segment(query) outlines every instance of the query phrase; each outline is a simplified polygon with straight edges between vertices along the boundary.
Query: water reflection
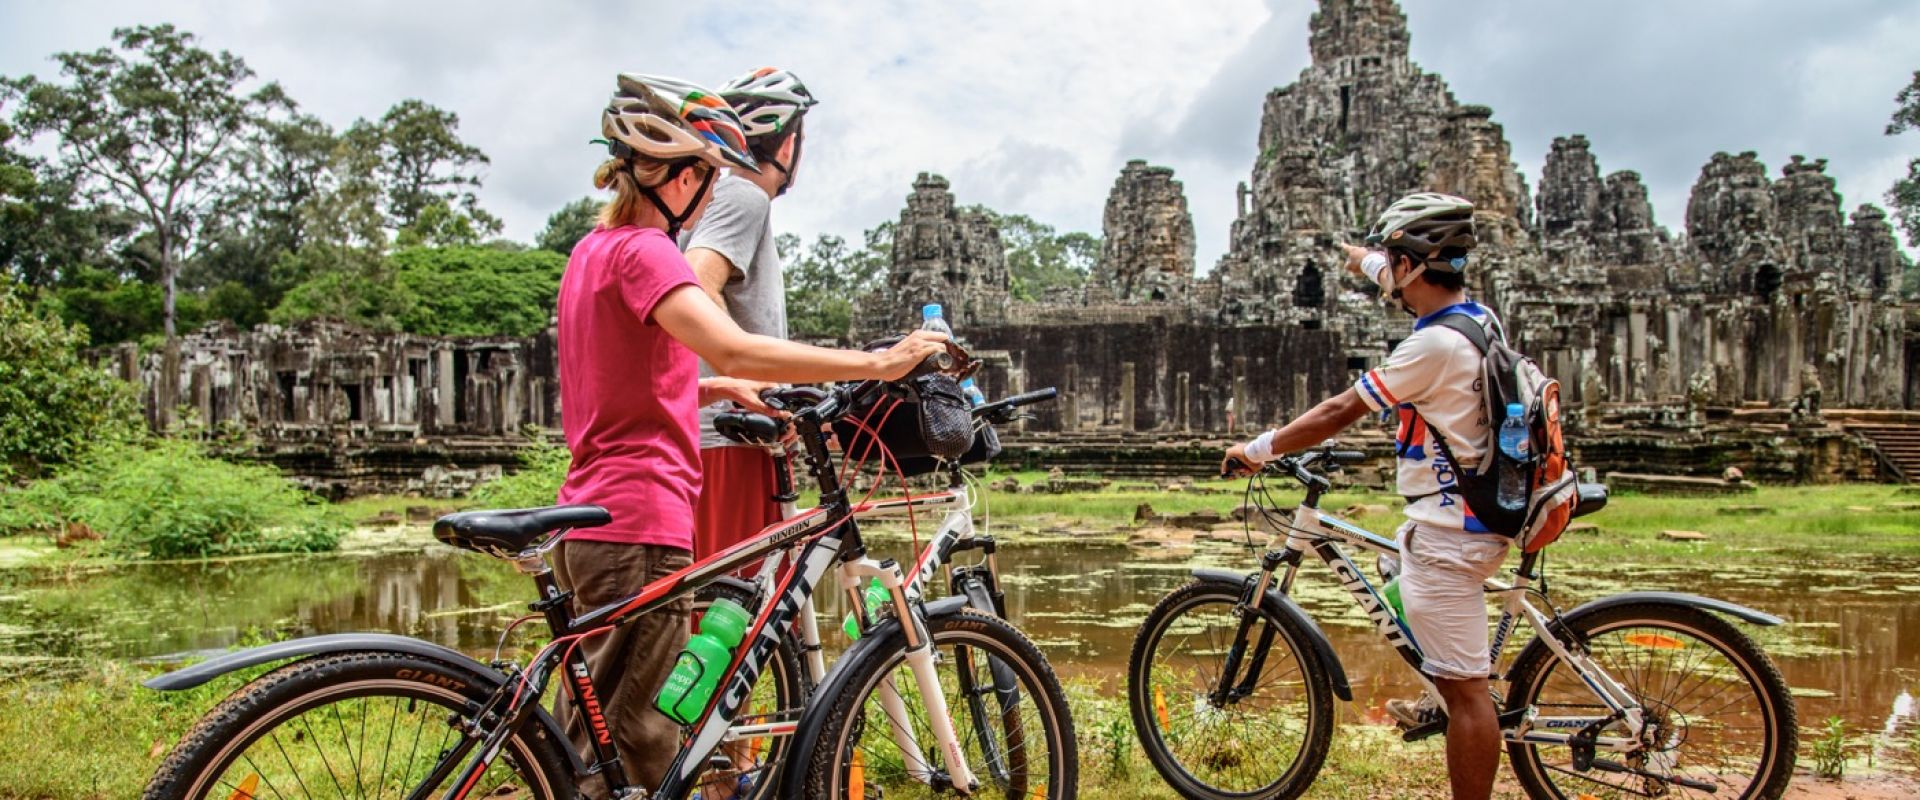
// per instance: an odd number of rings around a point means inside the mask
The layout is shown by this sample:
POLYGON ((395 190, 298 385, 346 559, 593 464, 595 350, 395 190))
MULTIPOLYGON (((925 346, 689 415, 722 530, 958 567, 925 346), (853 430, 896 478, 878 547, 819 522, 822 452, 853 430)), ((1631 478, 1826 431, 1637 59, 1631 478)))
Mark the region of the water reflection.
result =
MULTIPOLYGON (((0 571, 0 657, 144 658, 227 647, 254 631, 279 637, 371 629, 417 636, 477 654, 490 650, 506 622, 523 613, 531 584, 500 562, 431 545, 418 552, 235 561, 211 564, 131 565, 85 571, 0 571)), ((1920 687, 1920 561, 1884 559, 1830 564, 1714 567, 1710 572, 1681 565, 1610 565, 1549 570, 1552 594, 1561 607, 1630 588, 1689 591, 1744 603, 1790 619, 1791 627, 1766 631, 1745 627, 1773 653, 1800 697, 1803 723, 1841 714, 1855 730, 1904 732, 1914 727, 1914 695, 1920 687)), ((1192 566, 1244 567, 1255 560, 1241 547, 1204 541, 1174 558, 1154 560, 1124 546, 1071 544, 1002 550, 1000 561, 1010 614, 1047 650, 1059 671, 1121 686, 1135 626, 1159 597, 1185 581, 1192 566)), ((1308 564, 1294 594, 1334 640, 1363 708, 1414 690, 1403 664, 1372 636, 1365 620, 1319 564, 1308 564)))

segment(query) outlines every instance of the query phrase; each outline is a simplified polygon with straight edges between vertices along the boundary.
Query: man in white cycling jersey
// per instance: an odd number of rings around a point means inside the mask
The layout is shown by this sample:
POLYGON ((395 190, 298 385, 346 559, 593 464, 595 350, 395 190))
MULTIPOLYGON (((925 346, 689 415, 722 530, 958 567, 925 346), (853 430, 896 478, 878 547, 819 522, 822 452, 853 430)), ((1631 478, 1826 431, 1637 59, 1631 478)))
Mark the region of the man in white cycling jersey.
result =
MULTIPOLYGON (((1406 519, 1396 535, 1401 552, 1400 590, 1407 624, 1425 659, 1422 668, 1444 701, 1450 782, 1455 800, 1483 800, 1491 795, 1501 739, 1489 687, 1490 662, 1486 603, 1481 582, 1495 574, 1507 554, 1509 540, 1481 526, 1456 490, 1458 469, 1476 466, 1493 444, 1479 385, 1483 355, 1464 334, 1438 322, 1449 315, 1463 315, 1489 328, 1489 339, 1501 335, 1494 314, 1466 297, 1464 269, 1475 242, 1470 201, 1427 191, 1403 197, 1383 212, 1367 238, 1368 248, 1345 245, 1348 268, 1379 284, 1384 298, 1416 317, 1411 335, 1396 346, 1384 365, 1365 373, 1352 387, 1283 427, 1227 450, 1222 470, 1242 474, 1277 456, 1321 443, 1368 414, 1391 410, 1398 418, 1396 441, 1398 491, 1407 499, 1406 519), (1443 439, 1458 465, 1444 455, 1437 439, 1443 439)), ((1442 712, 1429 695, 1417 702, 1389 700, 1388 711, 1409 729, 1439 720, 1442 712)))

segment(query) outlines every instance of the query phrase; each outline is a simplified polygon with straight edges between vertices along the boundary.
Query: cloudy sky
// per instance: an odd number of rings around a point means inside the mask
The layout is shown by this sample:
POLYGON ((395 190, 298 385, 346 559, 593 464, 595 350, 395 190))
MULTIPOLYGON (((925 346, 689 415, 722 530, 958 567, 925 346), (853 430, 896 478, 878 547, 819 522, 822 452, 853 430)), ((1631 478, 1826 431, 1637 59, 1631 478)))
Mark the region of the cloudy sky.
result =
MULTIPOLYGON (((896 215, 917 171, 947 174, 960 201, 1026 214, 1064 229, 1098 231, 1105 196, 1124 161, 1138 157, 1176 168, 1194 210, 1202 272, 1224 250, 1236 183, 1251 171, 1261 98, 1306 67, 1309 0, 1210 0, 1182 3, 1135 0, 980 0, 934 3, 774 0, 743 4, 635 2, 198 2, 0 0, 0 74, 50 73, 49 52, 102 46, 115 26, 169 21, 245 58, 262 77, 279 81, 305 109, 340 127, 414 96, 459 113, 463 134, 492 157, 482 197, 515 238, 531 239, 554 208, 589 192, 599 111, 618 71, 658 71, 712 84, 759 65, 782 65, 800 74, 824 101, 811 120, 802 181, 776 209, 776 225, 784 231, 850 235, 896 215)), ((1689 187, 1712 152, 1755 150, 1774 171, 1794 153, 1827 158, 1847 203, 1876 202, 1920 147, 1920 132, 1896 139, 1881 135, 1895 95, 1920 65, 1920 4, 1907 0, 1691 0, 1685 3, 1476 0, 1405 0, 1415 61, 1446 78, 1460 101, 1492 105, 1531 187, 1554 135, 1587 133, 1604 170, 1637 169, 1650 185, 1661 223, 1680 228, 1689 187)))

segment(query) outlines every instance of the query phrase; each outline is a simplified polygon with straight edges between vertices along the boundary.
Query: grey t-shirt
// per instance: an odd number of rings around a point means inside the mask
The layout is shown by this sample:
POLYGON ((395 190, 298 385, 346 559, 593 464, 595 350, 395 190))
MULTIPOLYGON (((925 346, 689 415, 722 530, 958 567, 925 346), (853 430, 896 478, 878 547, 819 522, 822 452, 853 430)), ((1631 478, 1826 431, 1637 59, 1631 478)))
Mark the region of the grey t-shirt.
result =
MULTIPOLYGON (((762 189, 746 179, 729 173, 715 183, 712 200, 695 228, 683 234, 680 243, 684 252, 703 247, 720 254, 734 267, 722 293, 729 315, 744 331, 786 339, 788 333, 782 268, 770 222, 770 199, 762 189)), ((701 449, 739 445, 718 435, 713 428, 713 418, 728 406, 725 402, 701 408, 701 449)), ((711 377, 718 373, 703 361, 700 368, 701 377, 711 377)))

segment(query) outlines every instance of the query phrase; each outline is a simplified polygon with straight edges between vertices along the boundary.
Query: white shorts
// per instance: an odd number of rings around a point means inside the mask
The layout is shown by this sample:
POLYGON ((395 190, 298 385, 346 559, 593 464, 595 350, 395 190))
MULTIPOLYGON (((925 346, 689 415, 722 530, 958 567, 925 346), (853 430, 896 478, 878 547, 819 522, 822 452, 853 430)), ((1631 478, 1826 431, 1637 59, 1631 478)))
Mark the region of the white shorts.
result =
POLYGON ((1409 522, 1400 527, 1396 540, 1400 547, 1400 592, 1407 625, 1424 657, 1423 671, 1432 677, 1459 680, 1488 677, 1492 668, 1489 652, 1489 618, 1483 583, 1500 569, 1509 548, 1509 540, 1496 534, 1479 534, 1409 522))

